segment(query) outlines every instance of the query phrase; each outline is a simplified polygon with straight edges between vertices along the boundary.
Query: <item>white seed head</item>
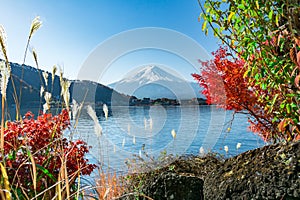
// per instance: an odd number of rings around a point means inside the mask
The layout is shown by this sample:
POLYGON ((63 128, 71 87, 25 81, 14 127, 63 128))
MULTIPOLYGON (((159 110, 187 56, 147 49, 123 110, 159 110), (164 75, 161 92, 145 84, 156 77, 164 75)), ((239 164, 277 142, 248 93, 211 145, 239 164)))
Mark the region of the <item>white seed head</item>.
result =
POLYGON ((55 65, 54 64, 52 71, 52 84, 54 84, 55 75, 57 70, 57 66, 55 65))
POLYGON ((229 149, 227 145, 223 147, 225 148, 224 149, 227 154, 229 150, 229 149))
POLYGON ((203 147, 201 146, 199 150, 200 155, 203 156, 205 153, 205 151, 203 147))
POLYGON ((0 44, 2 51, 3 56, 6 58, 7 58, 6 42, 7 38, 5 31, 2 25, 0 23, 0 44))
POLYGON ((108 108, 106 104, 103 104, 103 110, 106 120, 108 119, 108 108))
POLYGON ((61 95, 62 95, 67 108, 68 110, 69 106, 70 96, 69 88, 71 84, 70 81, 66 80, 67 79, 62 79, 60 83, 61 85, 61 95))
POLYGON ((75 99, 73 99, 72 102, 72 113, 73 119, 75 119, 77 115, 79 108, 79 106, 75 99))
POLYGON ((3 26, 0 24, 0 36, 4 43, 5 41, 6 43, 7 37, 7 36, 3 26))
POLYGON ((240 148, 242 144, 241 143, 237 143, 236 148, 237 150, 240 149, 240 148))
POLYGON ((43 86, 41 86, 40 91, 40 97, 42 97, 44 93, 45 90, 43 86))
POLYGON ((174 129, 172 129, 171 134, 174 140, 176 137, 176 133, 174 129))
POLYGON ((35 32, 42 26, 42 22, 40 21, 40 17, 38 16, 34 18, 31 24, 30 32, 29 36, 29 40, 35 32))
POLYGON ((101 136, 102 134, 102 128, 98 120, 96 113, 93 108, 89 105, 87 107, 87 112, 90 117, 91 117, 94 122, 94 127, 95 133, 97 136, 101 136))
POLYGON ((44 96, 44 100, 45 98, 46 103, 50 104, 51 100, 51 95, 52 97, 51 93, 47 92, 45 92, 44 96))
POLYGON ((98 119, 96 113, 93 108, 89 105, 87 107, 87 112, 94 122, 94 123, 98 123, 98 119))
POLYGON ((45 83, 46 87, 48 84, 48 73, 44 71, 42 73, 45 83))
POLYGON ((38 60, 36 51, 33 47, 32 49, 32 53, 37 66, 38 68, 38 60))
POLYGON ((43 104, 43 113, 45 113, 50 109, 50 105, 48 103, 44 103, 46 104, 43 104))
POLYGON ((94 126, 94 130, 96 135, 99 137, 102 135, 102 128, 100 124, 99 123, 95 123, 94 126))
POLYGON ((133 143, 135 146, 136 143, 136 139, 134 135, 133 137, 133 143))
POLYGON ((63 79, 63 71, 61 67, 59 65, 60 73, 59 71, 60 79, 60 83, 62 83, 63 79))
POLYGON ((4 61, 0 61, 0 72, 1 78, 0 76, 1 92, 2 96, 6 99, 6 94, 7 86, 9 81, 10 73, 11 75, 11 70, 10 65, 6 66, 6 63, 4 61))

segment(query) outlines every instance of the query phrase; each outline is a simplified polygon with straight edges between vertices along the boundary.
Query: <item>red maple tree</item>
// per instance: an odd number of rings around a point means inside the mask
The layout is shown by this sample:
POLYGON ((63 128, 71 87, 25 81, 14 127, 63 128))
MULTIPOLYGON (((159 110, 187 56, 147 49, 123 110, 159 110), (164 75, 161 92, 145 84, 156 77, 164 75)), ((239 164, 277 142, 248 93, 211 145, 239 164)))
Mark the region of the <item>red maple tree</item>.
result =
POLYGON ((264 107, 265 107, 264 103, 258 101, 257 95, 266 95, 267 91, 253 85, 249 84, 249 79, 245 74, 247 69, 245 66, 245 62, 241 59, 232 55, 227 48, 222 46, 216 51, 211 54, 215 57, 209 61, 199 61, 203 67, 200 74, 192 74, 195 80, 197 80, 203 89, 202 92, 207 99, 207 104, 216 104, 217 106, 227 110, 232 110, 236 113, 243 113, 249 116, 248 120, 250 124, 249 129, 254 132, 260 135, 264 140, 268 140, 272 139, 276 131, 277 127, 272 121, 272 113, 265 112, 264 107))

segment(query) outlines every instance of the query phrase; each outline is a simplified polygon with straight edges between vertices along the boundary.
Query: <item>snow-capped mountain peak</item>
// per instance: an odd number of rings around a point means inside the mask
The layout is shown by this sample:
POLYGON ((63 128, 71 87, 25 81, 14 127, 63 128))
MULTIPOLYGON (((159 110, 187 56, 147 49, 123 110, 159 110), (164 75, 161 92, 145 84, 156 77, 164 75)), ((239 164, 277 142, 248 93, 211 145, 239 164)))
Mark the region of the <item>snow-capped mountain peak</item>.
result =
POLYGON ((155 82, 160 81, 171 81, 180 82, 185 81, 179 77, 175 75, 171 72, 170 73, 159 67, 154 65, 149 65, 151 66, 146 66, 138 70, 131 73, 126 77, 120 81, 120 83, 124 83, 133 82, 133 81, 140 84, 138 85, 141 85, 155 82))
POLYGON ((125 94, 135 96, 139 98, 145 98, 147 97, 153 99, 161 98, 178 99, 189 99, 199 97, 199 85, 195 89, 194 84, 181 78, 179 74, 174 71, 170 69, 153 65, 145 66, 133 71, 127 75, 123 79, 119 81, 109 85, 117 91, 125 94))

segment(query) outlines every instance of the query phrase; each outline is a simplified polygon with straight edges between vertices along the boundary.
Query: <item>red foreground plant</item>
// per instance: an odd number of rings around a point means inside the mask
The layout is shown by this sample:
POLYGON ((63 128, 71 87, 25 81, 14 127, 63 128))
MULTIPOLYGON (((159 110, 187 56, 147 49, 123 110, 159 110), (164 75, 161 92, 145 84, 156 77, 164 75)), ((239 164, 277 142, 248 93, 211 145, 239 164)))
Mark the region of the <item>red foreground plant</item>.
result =
POLYGON ((86 143, 80 140, 74 141, 69 141, 63 137, 63 131, 70 127, 70 121, 68 111, 64 109, 61 113, 55 116, 51 114, 44 114, 40 116, 35 120, 34 115, 30 112, 27 113, 22 121, 7 122, 7 127, 5 131, 4 157, 0 157, 0 160, 6 164, 7 172, 10 184, 18 188, 22 188, 26 191, 33 191, 34 183, 35 180, 37 184, 36 192, 41 192, 57 182, 59 179, 61 169, 65 166, 67 174, 69 177, 71 186, 75 185, 74 179, 79 175, 89 175, 97 166, 93 164, 88 164, 88 160, 84 157, 89 151, 86 143), (32 178, 33 165, 36 165, 36 180, 32 178), (35 160, 33 164, 32 158, 35 160))

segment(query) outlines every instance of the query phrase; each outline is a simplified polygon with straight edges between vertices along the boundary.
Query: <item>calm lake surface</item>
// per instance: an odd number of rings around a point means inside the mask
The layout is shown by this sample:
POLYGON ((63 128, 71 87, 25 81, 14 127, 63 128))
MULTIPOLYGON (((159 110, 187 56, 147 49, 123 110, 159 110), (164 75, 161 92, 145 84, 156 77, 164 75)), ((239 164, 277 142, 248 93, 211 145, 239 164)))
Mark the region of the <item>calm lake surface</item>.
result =
POLYGON ((94 129, 94 123, 87 114, 83 111, 74 134, 74 138, 79 138, 83 139, 92 147, 91 152, 91 158, 99 161, 115 169, 122 171, 126 169, 125 163, 128 158, 132 158, 134 154, 146 158, 145 154, 152 156, 157 158, 164 150, 169 154, 178 155, 193 154, 198 155, 200 147, 204 148, 205 152, 211 151, 220 153, 227 157, 235 155, 239 153, 265 145, 265 143, 256 135, 247 131, 248 124, 246 115, 236 114, 229 133, 228 130, 232 116, 232 112, 218 109, 214 106, 157 106, 145 107, 139 106, 127 107, 111 107, 107 121, 103 115, 102 108, 96 110, 99 121, 103 129, 103 136, 96 136, 94 129), (224 150, 224 145, 228 146, 229 150, 227 154, 224 150), (236 147, 237 143, 241 143, 241 147, 237 150, 236 147), (177 137, 173 137, 175 131, 177 137))
MULTIPOLYGON (((228 130, 232 116, 232 112, 218 109, 214 106, 145 106, 123 106, 114 106, 109 108, 109 116, 106 121, 102 108, 95 109, 100 123, 103 129, 103 134, 100 136, 95 134, 94 123, 88 114, 85 107, 82 110, 81 115, 74 130, 75 121, 72 121, 73 128, 65 135, 72 134, 74 139, 82 139, 88 143, 92 148, 88 157, 93 162, 100 162, 118 171, 126 171, 127 167, 125 163, 136 155, 146 160, 146 155, 157 158, 163 151, 168 154, 179 155, 191 154, 198 155, 200 147, 204 148, 205 152, 211 151, 219 153, 227 157, 232 156, 245 151, 263 146, 265 143, 257 136, 247 130, 248 125, 247 116, 239 114, 235 114, 230 133, 228 130), (225 144, 229 149, 228 154, 224 150, 225 144), (241 147, 237 150, 236 147, 237 143, 241 143, 241 147), (176 137, 173 137, 171 132, 176 133, 176 137)), ((30 107, 31 111, 35 114, 39 113, 37 108, 30 107)), ((20 113, 25 114, 29 109, 23 108, 20 113)), ((13 117, 15 111, 11 108, 9 112, 13 117)), ((53 109, 51 113, 58 113, 59 109, 53 109)))

